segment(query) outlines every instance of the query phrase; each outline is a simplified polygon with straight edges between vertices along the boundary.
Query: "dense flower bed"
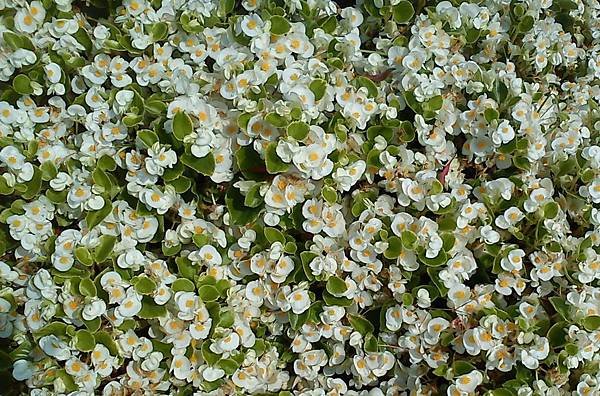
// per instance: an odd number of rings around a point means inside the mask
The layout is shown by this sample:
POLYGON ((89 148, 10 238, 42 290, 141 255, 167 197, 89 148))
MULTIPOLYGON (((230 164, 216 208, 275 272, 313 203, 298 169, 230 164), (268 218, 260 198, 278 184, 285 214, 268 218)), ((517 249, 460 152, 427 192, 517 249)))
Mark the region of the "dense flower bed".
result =
POLYGON ((366 0, 351 4, 324 0, 42 0, 0 0, 0 393, 42 395, 231 395, 236 394, 313 395, 599 395, 600 387, 600 5, 597 0, 484 0, 477 2, 409 0, 366 0))

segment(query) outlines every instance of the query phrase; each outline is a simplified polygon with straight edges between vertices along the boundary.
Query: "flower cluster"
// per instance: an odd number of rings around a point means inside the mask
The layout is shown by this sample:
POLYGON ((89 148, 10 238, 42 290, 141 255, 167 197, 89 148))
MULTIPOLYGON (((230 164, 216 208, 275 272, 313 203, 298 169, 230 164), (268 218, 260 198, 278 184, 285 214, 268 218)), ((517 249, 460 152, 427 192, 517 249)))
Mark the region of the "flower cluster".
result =
POLYGON ((600 4, 595 0, 485 0, 479 1, 363 0, 352 3, 323 0, 0 0, 0 375, 3 394, 60 395, 295 395, 299 396, 494 395, 599 395, 600 389, 600 4))

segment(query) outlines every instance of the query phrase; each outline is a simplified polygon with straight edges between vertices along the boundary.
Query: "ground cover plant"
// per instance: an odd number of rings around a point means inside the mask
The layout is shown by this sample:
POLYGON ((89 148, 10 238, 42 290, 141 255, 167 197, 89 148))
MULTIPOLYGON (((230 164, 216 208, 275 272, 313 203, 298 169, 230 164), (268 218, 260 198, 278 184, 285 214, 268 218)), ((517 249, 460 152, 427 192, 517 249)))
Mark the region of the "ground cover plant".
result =
POLYGON ((2 394, 59 395, 401 395, 600 395, 600 3, 596 0, 483 0, 479 1, 381 0, 335 1, 321 0, 0 0, 0 381, 2 394))

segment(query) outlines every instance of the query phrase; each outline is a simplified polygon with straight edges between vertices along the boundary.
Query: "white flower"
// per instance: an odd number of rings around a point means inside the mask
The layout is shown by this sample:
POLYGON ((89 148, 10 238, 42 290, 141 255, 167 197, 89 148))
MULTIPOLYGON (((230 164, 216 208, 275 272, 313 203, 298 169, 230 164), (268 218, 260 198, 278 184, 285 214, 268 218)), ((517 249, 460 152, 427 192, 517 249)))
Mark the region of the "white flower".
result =
POLYGON ((366 164, 364 160, 359 160, 354 163, 343 168, 338 168, 334 173, 332 177, 338 184, 339 188, 343 191, 349 191, 353 185, 355 185, 358 181, 363 175, 366 169, 366 164))
POLYGON ((177 355, 173 357, 171 364, 170 372, 171 370, 175 377, 182 380, 187 378, 191 373, 191 368, 192 370, 191 364, 189 360, 186 356, 182 355, 177 355))
POLYGON ((22 8, 16 13, 15 18, 15 27, 20 31, 24 33, 32 33, 36 31, 40 23, 44 21, 46 13, 45 9, 41 2, 37 1, 32 1, 27 8, 22 8))
POLYGON ((286 298, 292 309, 293 313, 297 314, 301 314, 309 308, 311 302, 309 296, 308 291, 300 289, 293 292, 286 296, 286 298))
POLYGON ((221 378, 225 375, 225 371, 223 369, 212 367, 207 367, 202 371, 202 375, 205 380, 210 382, 215 381, 221 378))
POLYGON ((71 353, 69 348, 67 344, 54 335, 49 335, 43 337, 39 339, 38 344, 43 351, 48 355, 53 357, 59 360, 66 360, 71 357, 71 353))
POLYGON ((541 337, 537 335, 535 337, 534 344, 528 349, 521 349, 521 360, 526 367, 530 369, 535 369, 539 367, 539 361, 544 360, 548 356, 549 352, 549 342, 545 337, 541 337))
POLYGON ((394 331, 399 330, 402 325, 403 320, 402 319, 402 310, 400 306, 395 306, 387 309, 386 314, 386 326, 389 330, 394 331))
POLYGON ((82 315, 83 319, 88 320, 92 320, 106 313, 106 305, 104 301, 98 298, 94 298, 91 302, 85 305, 82 311, 82 315))
POLYGON ((119 306, 115 308, 115 315, 125 318, 129 318, 134 316, 142 309, 141 297, 131 288, 127 290, 126 298, 120 302, 119 306))
POLYGON ((506 257, 502 258, 501 263, 501 267, 505 270, 510 272, 513 271, 520 271, 523 267, 523 257, 525 256, 525 252, 521 249, 515 249, 510 251, 506 257))
POLYGON ((451 288, 448 292, 448 296, 451 301, 455 307, 459 307, 463 305, 470 300, 471 296, 471 290, 466 286, 461 284, 457 284, 451 288))
POLYGON ((172 206, 174 202, 174 198, 171 192, 166 187, 164 193, 159 190, 159 189, 155 187, 152 189, 147 189, 143 190, 140 194, 140 200, 144 203, 151 208, 156 209, 158 214, 164 214, 172 206))
POLYGON ((505 211, 502 215, 498 216, 495 220, 495 224, 499 227, 503 229, 508 229, 515 226, 516 224, 524 218, 524 214, 516 207, 511 207, 505 211))
POLYGON ((240 338, 237 333, 230 330, 227 330, 223 337, 216 340, 211 344, 210 349, 217 354, 221 354, 225 352, 230 352, 237 349, 240 344, 240 338))
POLYGON ((129 268, 138 269, 141 265, 142 267, 147 259, 144 256, 138 249, 132 249, 118 256, 117 261, 117 265, 121 268, 129 268))
POLYGON ((30 362, 26 360, 20 360, 14 361, 13 366, 12 376, 18 381, 22 381, 27 380, 32 377, 35 372, 35 366, 30 362))
POLYGON ((491 225, 486 225, 482 227, 481 227, 479 231, 483 240, 486 244, 492 244, 497 243, 500 239, 500 235, 498 232, 493 229, 491 225))
POLYGON ((197 251, 190 254, 189 258, 193 261, 199 261, 204 263, 208 265, 221 265, 222 261, 222 257, 215 247, 211 245, 204 245, 197 251))
POLYGON ((20 170, 23 166, 25 162, 25 156, 20 153, 18 149, 13 146, 5 146, 0 152, 0 160, 11 169, 16 170, 20 170))
POLYGON ((241 20, 240 26, 243 33, 250 37, 255 37, 260 34, 264 24, 262 20, 258 14, 253 13, 245 16, 241 20))
POLYGON ((480 385, 483 381, 483 376, 478 370, 474 370, 469 373, 460 376, 456 378, 455 383, 457 389, 463 392, 471 393, 475 391, 475 388, 480 385))
POLYGON ((513 140, 515 136, 514 130, 510 124, 508 120, 504 120, 498 125, 498 129, 493 133, 492 138, 493 142, 497 145, 506 144, 513 140))

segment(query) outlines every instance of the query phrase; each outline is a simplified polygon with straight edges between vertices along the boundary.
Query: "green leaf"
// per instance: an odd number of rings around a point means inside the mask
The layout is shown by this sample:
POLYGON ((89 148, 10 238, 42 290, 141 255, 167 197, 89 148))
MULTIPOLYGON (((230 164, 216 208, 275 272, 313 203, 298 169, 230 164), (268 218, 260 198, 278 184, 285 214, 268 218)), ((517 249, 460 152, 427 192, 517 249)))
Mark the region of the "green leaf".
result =
POLYGON ((8 183, 4 177, 2 176, 0 176, 0 194, 3 195, 9 195, 13 193, 14 192, 14 188, 8 185, 8 183))
POLYGON ((154 25, 151 30, 151 34, 152 40, 156 42, 157 41, 163 40, 167 37, 168 31, 168 27, 167 23, 163 22, 159 22, 155 24, 154 25))
POLYGON ((183 141, 185 137, 193 132, 193 126, 192 122, 190 118, 186 113, 180 111, 175 114, 173 121, 173 133, 176 139, 180 141, 183 141))
POLYGON ((202 356, 206 362, 210 365, 215 365, 220 358, 220 355, 215 353, 210 350, 210 343, 212 342, 206 341, 202 343, 201 352, 202 356))
MULTIPOLYGON (((402 294, 402 301, 405 306, 409 306, 413 304, 414 300, 414 298, 412 294, 407 292, 402 294)), ((422 288, 424 288, 423 286, 422 288)))
POLYGON ((82 278, 79 284, 79 291, 83 296, 90 297, 96 297, 97 295, 97 290, 95 285, 93 281, 89 278, 82 278))
POLYGON ((281 244, 285 244, 285 237, 283 233, 276 228, 272 227, 265 227, 264 230, 264 234, 268 241, 272 244, 277 241, 283 243, 281 244))
POLYGON ((570 0, 559 0, 552 4, 557 4, 560 9, 563 10, 568 11, 575 10, 579 9, 576 3, 570 0))
POLYGON ((595 172, 590 168, 589 168, 585 170, 580 174, 581 181, 586 184, 591 183, 592 181, 595 177, 595 172))
POLYGON ((417 239, 417 235, 413 232, 409 230, 406 230, 402 232, 401 236, 402 244, 406 249, 410 250, 414 250, 416 246, 417 239))
POLYGON ((402 239, 396 236, 390 236, 387 241, 388 243, 388 247, 384 253, 384 257, 385 257, 389 259, 394 259, 400 256, 400 255, 402 251, 402 239))
POLYGON ((471 371, 476 370, 476 367, 470 363, 466 361, 464 361, 458 360, 453 363, 452 366, 454 373, 455 376, 459 376, 470 373, 471 371))
POLYGON ((413 91, 405 91, 404 94, 404 98, 406 103, 414 112, 418 114, 422 113, 421 103, 417 101, 413 91))
POLYGON ((31 51, 35 51, 35 48, 30 40, 25 36, 16 34, 10 30, 6 30, 3 34, 3 38, 6 44, 8 44, 13 50, 22 49, 27 49, 31 51))
POLYGON ((20 75, 15 76, 12 83, 14 90, 18 93, 24 95, 28 95, 32 93, 33 93, 33 88, 31 86, 31 81, 28 76, 27 76, 23 74, 18 74, 20 75))
POLYGON ((227 295, 227 291, 231 286, 231 284, 229 280, 225 279, 221 279, 217 281, 215 286, 219 292, 222 297, 226 297, 227 295))
POLYGON ((75 258, 82 264, 87 266, 91 266, 93 263, 93 257, 91 253, 88 248, 84 247, 77 247, 74 251, 75 258))
POLYGON ((465 37, 467 43, 469 44, 473 44, 477 42, 481 35, 481 31, 478 29, 474 28, 470 28, 466 30, 465 37))
POLYGON ((570 320, 569 315, 570 311, 570 307, 566 302, 564 298, 560 297, 550 297, 549 299, 556 312, 558 312, 561 317, 566 320, 570 320))
POLYGON ((327 281, 326 286, 326 290, 334 296, 341 297, 348 289, 346 282, 342 279, 336 276, 331 276, 327 281))
POLYGON ((364 336, 369 333, 373 333, 375 329, 372 323, 359 314, 355 314, 349 313, 347 316, 351 326, 353 328, 364 336))
POLYGON ((506 100, 508 96, 508 89, 504 83, 498 79, 497 78, 494 85, 493 94, 493 95, 496 101, 500 103, 504 103, 506 100))
POLYGON ((370 333, 365 336, 364 347, 365 351, 371 353, 379 352, 378 351, 378 341, 376 337, 372 334, 370 333))
POLYGON ((287 134, 297 140, 300 141, 304 140, 308 135, 310 128, 308 124, 304 122, 300 121, 296 121, 289 124, 287 128, 287 134))
POLYGON ((170 185, 174 187, 175 191, 180 194, 184 193, 184 192, 188 191, 192 184, 192 180, 184 176, 182 176, 178 178, 169 182, 170 185))
POLYGON ((99 224, 111 213, 112 209, 112 202, 104 198, 104 206, 100 209, 96 211, 92 211, 88 212, 85 218, 87 226, 90 230, 99 224))
POLYGON ((151 148, 155 143, 159 142, 159 138, 157 134, 153 131, 148 129, 142 129, 137 132, 137 138, 143 143, 146 148, 151 148))
POLYGON ((426 265, 431 267, 435 267, 443 265, 447 262, 447 255, 445 251, 444 250, 440 250, 437 256, 433 258, 430 258, 426 257, 424 252, 418 256, 420 261, 421 261, 426 265))
POLYGON ((185 167, 181 161, 178 161, 172 168, 168 168, 164 170, 163 179, 166 181, 170 181, 178 179, 184 172, 186 168, 185 167))
POLYGON ((435 112, 441 109, 443 105, 443 98, 440 94, 429 99, 427 102, 423 103, 423 109, 430 111, 435 112))
POLYGON ((577 354, 579 350, 579 348, 576 344, 572 343, 567 343, 564 347, 565 351, 569 354, 567 355, 573 356, 577 354))
POLYGON ((492 389, 491 394, 494 396, 513 396, 516 394, 505 388, 498 388, 493 390, 492 389))
POLYGON ((231 224, 238 225, 246 225, 254 222, 258 216, 261 210, 260 208, 250 208, 243 205, 244 198, 238 190, 234 188, 230 188, 226 193, 225 200, 230 217, 231 224))
POLYGON ((295 254, 297 250, 297 246, 296 243, 292 242, 287 242, 284 247, 284 252, 290 254, 295 254))
POLYGON ((367 164, 372 167, 379 168, 383 166, 379 158, 381 151, 376 149, 372 149, 368 152, 367 157, 367 164))
POLYGON ((484 112, 484 116, 485 118, 488 122, 492 122, 493 120, 497 120, 499 117, 499 113, 496 109, 490 108, 486 108, 484 112))
POLYGON ((545 204, 543 209, 544 217, 547 219, 553 219, 557 216, 559 211, 559 206, 557 202, 552 201, 545 204))
POLYGON ((414 15, 415 11, 413 6, 410 1, 403 0, 394 6, 392 11, 393 15, 395 21, 399 23, 406 23, 410 21, 414 15))
POLYGON ((233 311, 231 310, 225 310, 221 312, 220 313, 218 322, 218 326, 225 328, 229 328, 233 325, 235 321, 235 317, 233 311))
POLYGON ((56 378, 60 378, 60 380, 63 384, 67 393, 73 392, 79 389, 79 388, 75 383, 73 377, 67 373, 65 369, 62 369, 55 371, 56 378))
POLYGON ((119 349, 112 335, 105 331, 100 331, 93 335, 97 344, 101 344, 107 347, 111 355, 115 356, 119 356, 119 349))
POLYGON ((141 123, 143 118, 142 115, 129 114, 125 116, 122 119, 123 124, 128 127, 133 127, 141 123))
POLYGON ((92 177, 95 184, 102 187, 106 191, 110 191, 112 187, 112 184, 110 179, 106 173, 101 169, 97 167, 92 174, 92 177))
POLYGON ((164 306, 158 305, 153 301, 153 299, 145 295, 142 299, 142 307, 140 311, 137 316, 143 319, 154 319, 166 316, 167 312, 166 308, 164 306))
POLYGON ((289 22, 284 17, 277 15, 273 15, 270 20, 271 24, 271 33, 275 35, 281 35, 285 34, 290 30, 291 26, 289 22))
POLYGON ((290 311, 288 311, 288 316, 290 323, 290 325, 293 330, 297 330, 301 328, 306 322, 308 318, 309 311, 308 310, 304 312, 301 314, 297 314, 293 313, 290 309, 290 311))
POLYGON ((214 157, 212 153, 208 153, 204 158, 198 158, 190 154, 184 153, 180 158, 181 162, 185 165, 194 170, 206 176, 211 176, 214 172, 215 167, 216 165, 214 157))
POLYGON ((55 178, 58 172, 58 171, 55 165, 52 161, 45 161, 40 165, 40 169, 42 173, 42 180, 47 181, 49 181, 55 178))
POLYGON ((324 292, 323 295, 323 300, 327 305, 334 306, 348 307, 352 305, 353 304, 353 300, 348 298, 342 297, 336 297, 332 295, 328 292, 324 292))
POLYGON ((39 338, 49 335, 55 335, 58 337, 66 335, 67 324, 61 322, 51 322, 43 327, 35 333, 35 336, 39 338))
POLYGON ((392 128, 383 126, 372 126, 367 129, 367 137, 369 141, 373 142, 377 136, 383 136, 388 143, 392 141, 394 135, 394 131, 392 128))
POLYGON ((34 173, 32 178, 26 185, 26 189, 22 196, 25 199, 31 199, 38 195, 41 190, 42 180, 42 172, 36 167, 34 167, 34 173))
POLYGON ((182 245, 178 244, 174 246, 168 246, 163 242, 161 246, 161 249, 164 255, 169 257, 170 256, 174 256, 178 254, 181 250, 181 246, 182 245))
POLYGON ((159 100, 149 100, 145 102, 145 108, 147 112, 153 115, 157 115, 158 116, 163 114, 166 113, 167 109, 167 105, 163 102, 159 100))
POLYGON ((83 27, 80 27, 79 29, 73 36, 85 49, 88 53, 92 50, 93 46, 93 44, 88 33, 87 32, 83 27))
POLYGON ((596 330, 600 328, 600 316, 594 315, 587 317, 583 319, 582 323, 584 328, 588 331, 591 332, 596 330))
POLYGON ((220 0, 219 6, 220 14, 221 15, 226 15, 232 13, 235 7, 235 0, 220 0))
POLYGON ((196 290, 196 288, 194 284, 191 280, 184 278, 177 278, 179 279, 175 280, 171 286, 171 288, 174 292, 181 291, 192 292, 196 290))
POLYGON ((534 18, 530 15, 525 15, 520 21, 517 26, 520 33, 525 33, 529 31, 533 28, 534 22, 534 18))
POLYGON ((138 293, 143 295, 147 295, 151 294, 156 290, 157 286, 156 282, 149 278, 145 276, 140 276, 135 283, 135 289, 138 293))
POLYGON ((566 330, 569 325, 569 323, 565 321, 561 321, 554 324, 548 331, 547 336, 550 346, 554 348, 558 347, 562 347, 566 342, 566 334, 567 336, 566 330))
POLYGON ((268 113, 265 117, 265 121, 271 124, 276 127, 281 128, 285 127, 288 123, 288 122, 285 117, 282 116, 274 112, 270 112, 272 113, 268 113))
POLYGON ((265 164, 258 153, 250 146, 242 146, 236 151, 235 156, 238 167, 240 171, 247 179, 254 180, 263 180, 267 176, 265 164))
POLYGON ((367 88, 368 94, 368 96, 372 98, 376 98, 378 95, 378 91, 377 87, 374 82, 370 79, 366 77, 362 76, 358 77, 356 80, 358 87, 363 87, 367 88))
POLYGON ((109 235, 102 235, 100 238, 100 242, 98 246, 94 249, 94 258, 97 263, 101 263, 105 261, 109 257, 112 252, 117 239, 115 236, 109 235))
POLYGON ((96 341, 93 334, 86 330, 80 330, 76 332, 74 339, 75 341, 75 347, 79 350, 83 352, 89 352, 93 350, 96 344, 96 341))
POLYGON ((234 360, 232 359, 220 359, 217 363, 217 367, 222 368, 220 369, 224 370, 226 375, 232 375, 239 368, 240 364, 234 360))
POLYGON ((321 79, 314 79, 309 85, 309 89, 313 92, 316 101, 320 100, 324 95, 326 91, 327 86, 327 82, 325 80, 321 79))
POLYGON ((273 174, 281 173, 287 171, 289 167, 289 164, 283 162, 279 157, 276 152, 277 142, 272 142, 266 147, 265 154, 266 166, 268 173, 273 174))
POLYGON ((246 194, 244 201, 244 205, 251 208, 255 208, 259 206, 264 202, 263 198, 260 194, 260 190, 261 184, 257 183, 251 187, 246 194))
POLYGON ((321 193, 323 197, 329 204, 333 204, 337 202, 338 198, 338 194, 334 188, 329 186, 326 186, 322 188, 321 193))
POLYGON ((198 294, 202 302, 216 301, 220 296, 220 294, 218 290, 215 286, 209 285, 203 285, 198 288, 198 294))
POLYGON ((178 257, 175 259, 177 266, 178 270, 178 274, 190 280, 194 280, 195 276, 197 272, 197 267, 194 266, 190 260, 185 257, 178 257))

